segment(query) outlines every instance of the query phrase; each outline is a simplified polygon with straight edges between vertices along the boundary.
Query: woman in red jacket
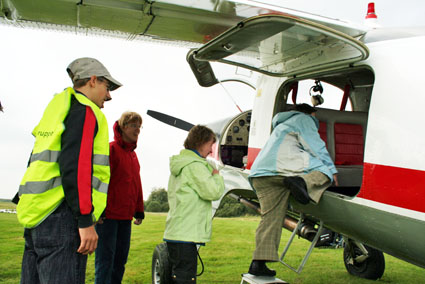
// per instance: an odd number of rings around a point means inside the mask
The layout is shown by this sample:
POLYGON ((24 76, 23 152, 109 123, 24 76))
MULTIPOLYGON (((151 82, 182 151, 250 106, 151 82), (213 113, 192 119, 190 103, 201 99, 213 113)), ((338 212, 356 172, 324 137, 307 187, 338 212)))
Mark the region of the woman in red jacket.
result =
POLYGON ((110 143, 110 161, 111 177, 108 190, 107 204, 104 214, 103 222, 96 225, 96 230, 99 236, 98 246, 96 250, 95 263, 95 283, 121 283, 124 272, 130 246, 131 226, 132 219, 135 218, 134 224, 139 226, 144 218, 144 213, 143 196, 140 175, 140 167, 136 153, 134 152, 142 124, 142 119, 140 115, 134 112, 124 112, 121 117, 114 125, 114 141, 110 143))

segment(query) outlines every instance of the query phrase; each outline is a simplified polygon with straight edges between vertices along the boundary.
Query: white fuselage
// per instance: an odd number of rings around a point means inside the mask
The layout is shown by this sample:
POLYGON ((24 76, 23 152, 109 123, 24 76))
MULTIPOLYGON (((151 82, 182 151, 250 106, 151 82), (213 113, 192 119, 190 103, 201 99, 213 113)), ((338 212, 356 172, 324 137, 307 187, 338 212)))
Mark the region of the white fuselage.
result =
MULTIPOLYGON (((369 109, 364 149, 363 177, 360 190, 356 196, 351 197, 330 193, 324 196, 324 202, 321 206, 294 206, 299 210, 312 214, 316 218, 321 219, 331 227, 384 251, 424 267, 425 261, 412 251, 416 250, 425 253, 425 245, 414 240, 425 233, 425 133, 422 129, 425 121, 423 109, 425 105, 423 70, 425 63, 425 57, 422 50, 425 45, 425 35, 405 38, 369 42, 365 39, 370 55, 367 60, 355 63, 354 66, 362 66, 371 70, 375 76, 369 109), (341 220, 347 217, 354 218, 351 225, 341 225, 341 220), (328 214, 338 207, 334 214, 340 213, 340 218, 335 218, 328 214), (362 215, 358 210, 363 210, 373 215, 362 215), (394 235, 394 229, 398 237, 391 239, 390 235, 394 235), (370 227, 371 221, 378 228, 374 229, 370 227), (326 202, 326 198, 332 199, 333 203, 326 202), (330 209, 323 204, 335 207, 330 209), (400 247, 400 239, 404 245, 400 247), (364 232, 367 228, 370 233, 364 232), (351 211, 356 207, 356 212, 351 211)), ((248 170, 271 133, 271 123, 278 91, 288 78, 278 78, 263 75, 259 80, 252 116, 248 155, 248 170)))

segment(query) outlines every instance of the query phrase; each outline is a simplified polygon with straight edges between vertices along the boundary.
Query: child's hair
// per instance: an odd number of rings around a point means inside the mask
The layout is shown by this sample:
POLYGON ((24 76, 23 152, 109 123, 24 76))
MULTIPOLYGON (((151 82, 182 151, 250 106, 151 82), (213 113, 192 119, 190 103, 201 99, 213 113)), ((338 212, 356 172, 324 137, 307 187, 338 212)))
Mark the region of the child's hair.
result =
POLYGON ((294 106, 293 110, 294 110, 305 113, 306 114, 311 114, 318 111, 317 110, 317 109, 307 104, 303 103, 304 104, 298 104, 294 106))
POLYGON ((205 126, 201 125, 196 125, 190 129, 189 133, 185 141, 184 140, 184 145, 185 149, 191 149, 195 150, 199 148, 199 147, 212 139, 213 139, 214 143, 216 140, 216 136, 213 131, 209 128, 205 126))

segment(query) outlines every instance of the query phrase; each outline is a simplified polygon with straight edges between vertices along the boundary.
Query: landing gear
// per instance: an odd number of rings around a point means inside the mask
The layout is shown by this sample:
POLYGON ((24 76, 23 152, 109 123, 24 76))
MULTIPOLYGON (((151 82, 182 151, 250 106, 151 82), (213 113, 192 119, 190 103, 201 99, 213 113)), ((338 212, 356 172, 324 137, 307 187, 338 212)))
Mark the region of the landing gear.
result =
POLYGON ((384 256, 382 252, 362 244, 353 240, 349 240, 345 242, 344 252, 343 254, 345 267, 349 273, 355 276, 367 279, 376 280, 382 277, 385 269, 385 261, 384 256))
POLYGON ((161 243, 155 247, 152 259, 152 284, 172 284, 171 273, 171 267, 169 263, 168 254, 167 243, 161 243))

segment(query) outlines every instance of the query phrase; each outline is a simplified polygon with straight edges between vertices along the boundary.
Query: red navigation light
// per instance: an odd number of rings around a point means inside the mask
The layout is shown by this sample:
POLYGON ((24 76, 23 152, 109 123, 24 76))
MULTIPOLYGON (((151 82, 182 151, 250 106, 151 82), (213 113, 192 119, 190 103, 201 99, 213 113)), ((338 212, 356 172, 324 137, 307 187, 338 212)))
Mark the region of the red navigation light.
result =
POLYGON ((368 5, 368 9, 367 14, 365 18, 368 19, 377 19, 377 15, 375 13, 375 4, 374 2, 370 2, 368 5))

